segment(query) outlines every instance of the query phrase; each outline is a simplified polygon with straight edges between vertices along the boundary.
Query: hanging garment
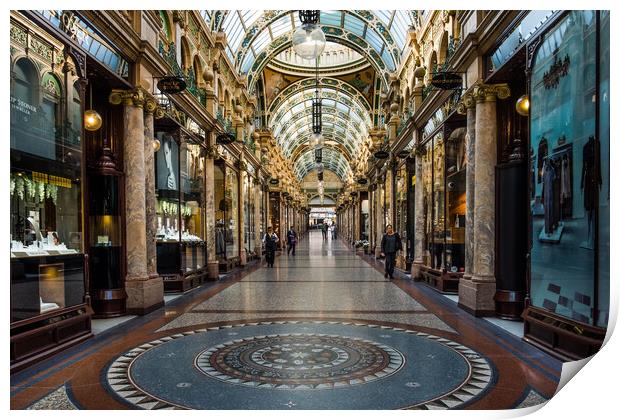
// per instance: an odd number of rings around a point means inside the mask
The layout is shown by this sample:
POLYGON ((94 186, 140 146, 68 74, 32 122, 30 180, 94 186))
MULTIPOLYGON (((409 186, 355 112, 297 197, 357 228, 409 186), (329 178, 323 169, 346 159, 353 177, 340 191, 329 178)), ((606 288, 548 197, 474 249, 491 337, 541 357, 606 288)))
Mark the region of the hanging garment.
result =
POLYGON ((545 233, 550 234, 555 230, 555 214, 556 216, 554 193, 554 182, 556 175, 555 169, 551 163, 548 160, 543 167, 542 181, 543 185, 543 201, 545 216, 545 226, 544 224, 545 233))
POLYGON ((584 193, 584 207, 588 212, 597 208, 597 189, 601 187, 602 181, 599 162, 600 157, 598 141, 591 135, 588 141, 583 148, 583 161, 581 183, 581 188, 584 193))
POLYGON ((542 177, 543 179, 543 171, 546 158, 548 154, 548 144, 547 139, 543 137, 540 142, 538 146, 537 162, 538 176, 538 183, 543 182, 542 177))
POLYGON ((568 200, 572 197, 571 180, 571 173, 568 155, 563 155, 561 165, 561 193, 562 203, 568 200))

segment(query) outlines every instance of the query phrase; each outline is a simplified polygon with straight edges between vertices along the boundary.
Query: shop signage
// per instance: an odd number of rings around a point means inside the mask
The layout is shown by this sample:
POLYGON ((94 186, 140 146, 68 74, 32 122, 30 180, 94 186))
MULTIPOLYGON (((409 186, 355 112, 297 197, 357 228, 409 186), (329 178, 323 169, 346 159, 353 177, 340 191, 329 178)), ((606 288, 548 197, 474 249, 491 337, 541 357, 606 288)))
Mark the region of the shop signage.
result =
POLYGON ((229 133, 221 133, 216 136, 216 143, 221 144, 230 144, 234 142, 235 141, 235 137, 229 133))
POLYGON ((365 178, 360 178, 357 180, 358 184, 364 185, 368 183, 368 180, 365 178))
POLYGON ((11 108, 23 113, 27 115, 31 115, 31 113, 36 113, 38 109, 34 106, 29 104, 18 98, 11 96, 10 99, 11 108))
POLYGON ((277 179, 272 179, 268 182, 272 185, 277 185, 279 184, 279 180, 277 179))
POLYGON ((187 85, 184 79, 180 77, 176 76, 164 76, 157 82, 157 87, 161 92, 169 94, 176 94, 181 92, 186 89, 187 85))
POLYGON ((387 151, 383 150, 380 150, 376 152, 375 151, 374 156, 378 159, 385 159, 389 157, 389 153, 387 151))
POLYGON ((444 90, 449 90, 460 89, 462 86, 462 77, 460 74, 451 72, 436 72, 432 74, 431 85, 439 89, 444 90))

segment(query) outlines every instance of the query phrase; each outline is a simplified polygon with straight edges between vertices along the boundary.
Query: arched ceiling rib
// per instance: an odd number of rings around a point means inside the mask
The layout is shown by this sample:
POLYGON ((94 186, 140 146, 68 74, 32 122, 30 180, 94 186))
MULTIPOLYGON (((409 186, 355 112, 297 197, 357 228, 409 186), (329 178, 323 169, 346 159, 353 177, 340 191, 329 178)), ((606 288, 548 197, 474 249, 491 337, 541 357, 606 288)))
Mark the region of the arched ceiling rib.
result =
MULTIPOLYGON (((346 93, 358 102, 362 106, 369 111, 371 110, 371 105, 363 94, 356 88, 350 84, 340 79, 329 77, 319 77, 319 86, 328 87, 346 93)), ((269 105, 269 113, 276 109, 284 101, 301 90, 314 89, 316 81, 314 78, 304 78, 306 79, 299 80, 289 85, 281 91, 269 105)))

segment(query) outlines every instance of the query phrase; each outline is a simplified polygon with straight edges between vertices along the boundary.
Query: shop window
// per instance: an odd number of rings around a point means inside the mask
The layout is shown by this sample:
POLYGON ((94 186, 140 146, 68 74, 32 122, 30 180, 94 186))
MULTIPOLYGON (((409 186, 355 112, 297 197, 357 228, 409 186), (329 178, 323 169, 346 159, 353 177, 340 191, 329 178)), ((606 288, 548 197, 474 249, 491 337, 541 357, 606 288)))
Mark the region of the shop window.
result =
POLYGON ((599 117, 600 155, 602 183, 599 193, 598 270, 599 279, 598 294, 598 309, 596 325, 600 327, 607 327, 609 315, 610 296, 609 292, 610 282, 610 161, 610 44, 610 16, 609 11, 600 11, 599 57, 600 73, 599 78, 600 82, 598 95, 599 117))
POLYGON ((532 305, 586 324, 594 324, 596 216, 599 204, 597 197, 603 198, 601 170, 601 140, 596 135, 596 20, 594 11, 576 11, 569 13, 545 36, 534 57, 531 84, 531 161, 536 175, 531 206, 531 292, 532 305))
POLYGON ((238 190, 239 186, 237 173, 231 168, 222 163, 215 166, 215 192, 216 214, 216 253, 224 259, 231 259, 239 256, 239 215, 238 190))
POLYGON ((181 143, 181 178, 183 189, 180 214, 181 218, 182 268, 186 273, 203 269, 206 265, 206 248, 204 239, 205 225, 205 213, 206 209, 204 196, 205 192, 204 165, 204 159, 201 155, 201 146, 196 144, 181 143))
POLYGON ((40 81, 35 65, 26 58, 17 61, 13 69, 13 78, 11 86, 11 129, 10 133, 11 155, 10 194, 11 292, 11 320, 15 321, 63 308, 82 304, 84 296, 84 279, 82 250, 81 163, 81 144, 68 141, 61 119, 62 90, 60 82, 52 73, 46 73, 40 81))

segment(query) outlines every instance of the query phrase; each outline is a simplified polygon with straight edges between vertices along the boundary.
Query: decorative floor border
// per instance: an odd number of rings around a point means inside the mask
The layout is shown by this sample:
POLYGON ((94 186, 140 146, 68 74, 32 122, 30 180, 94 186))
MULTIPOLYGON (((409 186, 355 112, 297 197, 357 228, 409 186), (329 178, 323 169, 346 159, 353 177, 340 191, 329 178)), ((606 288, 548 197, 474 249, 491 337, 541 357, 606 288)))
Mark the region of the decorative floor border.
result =
POLYGON ((250 326, 266 325, 317 324, 356 326, 404 332, 435 341, 440 344, 450 348, 457 352, 466 360, 470 367, 469 377, 457 389, 428 401, 401 408, 406 409, 424 409, 428 410, 457 408, 478 398, 487 390, 493 379, 493 370, 489 362, 477 352, 461 344, 445 338, 409 329, 357 322, 292 320, 290 321, 266 321, 217 326, 194 330, 163 337, 138 346, 126 352, 111 363, 105 375, 110 389, 125 402, 130 406, 145 409, 191 409, 179 404, 171 403, 160 398, 149 394, 138 387, 130 378, 129 371, 132 363, 140 355, 152 349, 169 341, 198 333, 250 326))

